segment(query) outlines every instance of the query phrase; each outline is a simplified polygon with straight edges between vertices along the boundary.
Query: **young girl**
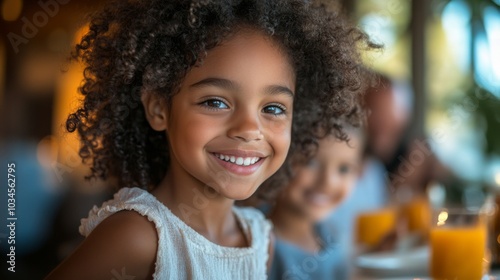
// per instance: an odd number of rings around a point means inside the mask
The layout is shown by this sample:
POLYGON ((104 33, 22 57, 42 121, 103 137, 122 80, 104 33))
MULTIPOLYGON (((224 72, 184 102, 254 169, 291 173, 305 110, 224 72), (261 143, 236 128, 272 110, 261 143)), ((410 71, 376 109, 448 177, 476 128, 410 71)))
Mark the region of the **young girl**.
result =
POLYGON ((342 141, 332 135, 320 140, 316 156, 306 164, 294 167, 294 176, 287 185, 279 194, 269 214, 274 226, 276 241, 270 279, 347 279, 347 270, 341 249, 338 245, 334 234, 333 227, 328 227, 328 223, 321 223, 344 199, 350 192, 356 181, 362 158, 362 150, 360 132, 352 129, 348 132, 349 142, 342 141))
POLYGON ((321 127, 326 133, 343 128, 330 126, 333 119, 344 116, 356 118, 361 77, 356 44, 366 41, 363 34, 348 25, 340 18, 304 0, 216 0, 212 1, 160 0, 114 1, 91 18, 89 32, 76 47, 74 57, 86 63, 85 78, 82 87, 83 105, 67 119, 67 130, 79 132, 82 143, 79 156, 92 164, 90 178, 117 180, 120 189, 112 200, 92 209, 88 218, 82 220, 80 231, 86 238, 76 251, 49 275, 49 279, 265 279, 270 247, 270 224, 254 209, 233 207, 234 201, 247 198, 283 164, 290 146, 303 150, 308 149, 316 136, 310 127, 321 127), (297 119, 292 142, 292 113, 297 119))

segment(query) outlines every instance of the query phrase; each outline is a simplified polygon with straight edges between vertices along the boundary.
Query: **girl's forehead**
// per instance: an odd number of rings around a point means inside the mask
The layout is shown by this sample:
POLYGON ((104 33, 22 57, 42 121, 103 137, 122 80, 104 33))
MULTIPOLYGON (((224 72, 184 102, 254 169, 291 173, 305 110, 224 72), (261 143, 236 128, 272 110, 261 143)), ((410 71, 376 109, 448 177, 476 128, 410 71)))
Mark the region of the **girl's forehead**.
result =
POLYGON ((212 50, 225 49, 233 47, 238 48, 242 48, 246 50, 250 50, 250 46, 264 46, 272 48, 274 51, 280 54, 282 59, 286 60, 292 69, 293 62, 288 50, 286 46, 282 43, 278 37, 273 36, 269 35, 263 31, 249 26, 244 26, 236 29, 232 34, 227 37, 218 45, 213 49, 207 53, 213 52, 212 50))
POLYGON ((361 144, 358 138, 358 136, 349 134, 349 141, 344 141, 339 139, 334 136, 330 136, 323 139, 319 141, 319 145, 318 150, 317 157, 329 158, 342 155, 347 153, 350 154, 352 153, 355 154, 362 149, 361 144))
POLYGON ((264 83, 268 83, 279 84, 287 87, 294 91, 295 87, 295 72, 287 56, 283 54, 278 45, 269 36, 257 31, 241 31, 228 38, 219 45, 208 51, 201 64, 191 69, 187 75, 185 81, 200 79, 210 77, 215 77, 228 79, 234 81, 247 82, 258 81, 264 83))

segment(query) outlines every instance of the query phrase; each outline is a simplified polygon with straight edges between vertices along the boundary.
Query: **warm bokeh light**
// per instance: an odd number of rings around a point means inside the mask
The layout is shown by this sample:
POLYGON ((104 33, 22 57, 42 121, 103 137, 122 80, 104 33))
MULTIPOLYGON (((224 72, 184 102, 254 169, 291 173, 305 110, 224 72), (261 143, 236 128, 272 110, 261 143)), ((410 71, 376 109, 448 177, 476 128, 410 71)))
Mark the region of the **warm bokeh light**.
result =
MULTIPOLYGON (((69 114, 72 113, 79 104, 80 100, 78 93, 78 88, 80 85, 83 78, 83 65, 74 61, 68 67, 66 72, 59 83, 55 99, 55 105, 53 127, 53 134, 58 138, 61 143, 59 153, 58 163, 72 168, 76 168, 81 164, 78 156, 79 142, 76 133, 67 133, 65 127, 66 120, 69 114)), ((75 33, 75 38, 72 44, 76 43, 88 30, 88 26, 83 27, 75 33)))
POLYGON ((21 0, 4 0, 2 3, 2 18, 6 21, 13 21, 17 20, 21 13, 23 5, 23 1, 21 0))
POLYGON ((18 81, 22 86, 23 90, 29 93, 44 94, 51 94, 52 89, 54 84, 60 76, 60 62, 57 55, 45 52, 44 50, 33 50, 25 52, 23 57, 19 60, 17 78, 18 76, 18 81))
POLYGON ((438 216, 438 220, 437 225, 440 226, 445 224, 448 218, 448 213, 446 211, 442 211, 438 216))

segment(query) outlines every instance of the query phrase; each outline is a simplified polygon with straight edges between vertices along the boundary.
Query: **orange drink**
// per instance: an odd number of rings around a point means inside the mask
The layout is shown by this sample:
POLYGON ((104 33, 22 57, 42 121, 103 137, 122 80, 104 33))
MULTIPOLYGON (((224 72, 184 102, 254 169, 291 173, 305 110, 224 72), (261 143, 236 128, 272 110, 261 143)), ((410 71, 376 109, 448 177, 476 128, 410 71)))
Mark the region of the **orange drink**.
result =
POLYGON ((439 212, 437 220, 430 232, 431 251, 430 266, 431 275, 434 279, 445 280, 443 279, 464 280, 481 279, 486 272, 484 270, 484 260, 486 253, 487 228, 485 223, 481 219, 478 212, 472 213, 463 210, 454 213, 447 210, 443 210, 439 212))
POLYGON ((413 233, 415 232, 426 233, 429 231, 431 223, 431 213, 430 206, 428 202, 425 198, 415 198, 403 206, 403 213, 406 219, 407 219, 408 227, 409 232, 413 233))
POLYGON ((378 244, 382 239, 386 235, 395 228, 397 215, 394 209, 390 208, 384 208, 386 209, 375 210, 367 212, 360 213, 357 218, 356 225, 356 236, 358 244, 370 246, 374 246, 378 244))

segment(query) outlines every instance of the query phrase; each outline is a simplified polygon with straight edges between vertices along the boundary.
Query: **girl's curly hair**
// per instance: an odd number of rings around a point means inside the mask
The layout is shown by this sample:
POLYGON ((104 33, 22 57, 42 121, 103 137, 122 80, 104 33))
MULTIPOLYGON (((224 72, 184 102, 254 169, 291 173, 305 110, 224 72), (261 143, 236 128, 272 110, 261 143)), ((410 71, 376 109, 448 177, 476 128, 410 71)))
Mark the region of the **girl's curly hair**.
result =
POLYGON ((168 0, 120 0, 111 3, 90 17, 89 31, 76 46, 71 58, 85 63, 84 80, 80 90, 84 97, 82 106, 67 118, 66 127, 69 132, 77 131, 81 138, 80 156, 84 162, 91 162, 91 174, 85 178, 106 179, 110 177, 116 178, 120 187, 138 186, 147 189, 158 184, 165 174, 169 164, 168 140, 165 133, 153 130, 148 123, 139 97, 144 90, 163 96, 168 103, 177 92, 183 78, 189 70, 200 62, 209 50, 215 47, 243 26, 250 27, 265 33, 272 38, 287 52, 295 68, 297 80, 291 150, 299 151, 307 157, 315 148, 316 139, 322 135, 334 134, 343 139, 347 138, 340 120, 356 125, 362 121, 363 115, 359 105, 359 97, 363 87, 362 69, 358 53, 359 46, 375 47, 362 32, 350 25, 338 15, 328 12, 324 6, 312 4, 304 0, 168 0))

